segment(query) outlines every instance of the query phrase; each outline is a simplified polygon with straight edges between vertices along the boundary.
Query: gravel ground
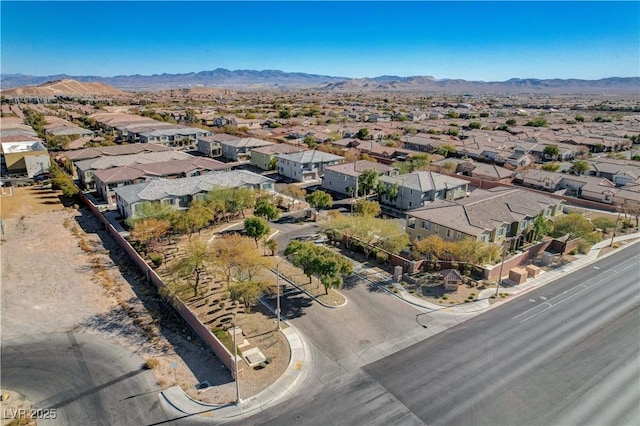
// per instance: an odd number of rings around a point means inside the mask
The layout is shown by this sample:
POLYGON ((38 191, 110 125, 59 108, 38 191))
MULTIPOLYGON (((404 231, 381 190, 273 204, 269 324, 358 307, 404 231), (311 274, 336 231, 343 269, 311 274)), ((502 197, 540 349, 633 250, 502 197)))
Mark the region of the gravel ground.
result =
POLYGON ((24 335, 69 331, 95 333, 114 340, 147 359, 156 358, 159 364, 154 370, 162 387, 178 383, 191 395, 210 402, 227 402, 235 400, 235 387, 228 372, 219 361, 166 305, 159 300, 154 290, 147 285, 97 220, 85 209, 64 208, 58 199, 58 193, 33 187, 17 189, 23 190, 15 197, 3 197, 1 201, 4 233, 1 247, 1 336, 4 342, 24 335), (205 379, 215 386, 199 396, 194 386, 205 379))

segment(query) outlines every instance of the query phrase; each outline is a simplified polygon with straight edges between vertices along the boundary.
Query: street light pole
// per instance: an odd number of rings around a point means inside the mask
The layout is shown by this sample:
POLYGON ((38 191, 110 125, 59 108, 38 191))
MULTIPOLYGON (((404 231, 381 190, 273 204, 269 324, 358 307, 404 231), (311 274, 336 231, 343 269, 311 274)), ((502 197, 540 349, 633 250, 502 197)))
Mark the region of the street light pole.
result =
POLYGON ((284 259, 283 259, 277 264, 276 268, 277 280, 277 306, 276 310, 277 322, 277 329, 281 332, 280 315, 280 276, 279 269, 280 265, 284 259))
POLYGON ((238 363, 237 350, 236 337, 237 333, 236 326, 236 313, 234 313, 233 330, 233 334, 234 356, 234 368, 235 372, 236 394, 237 398, 236 399, 236 406, 241 402, 240 395, 239 377, 238 370, 238 363))

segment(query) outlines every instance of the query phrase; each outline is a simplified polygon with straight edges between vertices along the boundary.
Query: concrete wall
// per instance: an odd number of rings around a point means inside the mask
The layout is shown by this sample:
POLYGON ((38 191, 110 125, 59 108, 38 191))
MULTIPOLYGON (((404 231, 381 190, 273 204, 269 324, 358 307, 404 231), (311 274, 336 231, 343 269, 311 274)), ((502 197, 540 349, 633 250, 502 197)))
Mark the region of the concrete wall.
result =
MULTIPOLYGON (((178 298, 172 293, 166 298, 171 305, 192 329, 214 353, 232 373, 234 369, 233 355, 227 349, 217 338, 198 318, 195 313, 178 298)), ((148 281, 156 287, 159 291, 166 286, 160 277, 118 232, 81 191, 79 195, 83 202, 104 225, 111 235, 124 251, 145 275, 148 281)), ((239 364, 238 370, 242 368, 239 364)), ((240 359, 240 363, 244 362, 240 359)))

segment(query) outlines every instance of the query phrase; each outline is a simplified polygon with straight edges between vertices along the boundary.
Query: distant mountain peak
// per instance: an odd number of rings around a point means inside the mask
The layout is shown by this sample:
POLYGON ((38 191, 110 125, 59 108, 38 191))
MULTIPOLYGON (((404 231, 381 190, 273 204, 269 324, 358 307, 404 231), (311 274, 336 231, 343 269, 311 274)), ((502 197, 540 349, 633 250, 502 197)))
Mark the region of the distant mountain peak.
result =
POLYGON ((114 88, 130 91, 152 91, 193 87, 242 88, 257 89, 263 88, 288 89, 294 88, 318 90, 332 92, 347 92, 352 91, 430 93, 440 92, 445 93, 581 93, 585 94, 630 93, 637 94, 640 81, 638 77, 625 78, 615 77, 596 80, 560 79, 512 78, 502 82, 469 81, 461 79, 437 79, 432 76, 416 76, 404 77, 392 75, 383 75, 371 78, 351 78, 275 70, 229 70, 224 68, 177 74, 167 73, 148 75, 120 75, 112 77, 56 75, 50 76, 32 76, 20 74, 4 74, 0 76, 0 82, 3 89, 59 83, 68 80, 87 83, 102 83, 114 88))

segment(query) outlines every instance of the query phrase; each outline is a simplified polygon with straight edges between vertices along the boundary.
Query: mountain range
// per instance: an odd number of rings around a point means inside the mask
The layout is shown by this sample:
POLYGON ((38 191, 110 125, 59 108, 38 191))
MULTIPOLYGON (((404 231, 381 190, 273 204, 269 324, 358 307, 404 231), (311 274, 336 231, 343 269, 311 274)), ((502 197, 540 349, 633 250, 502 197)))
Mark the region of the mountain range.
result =
POLYGON ((640 94, 640 77, 614 77, 595 80, 567 79, 523 79, 515 78, 505 81, 471 81, 460 79, 439 79, 429 76, 417 76, 405 77, 386 75, 373 78, 353 78, 271 70, 231 70, 219 68, 214 70, 179 74, 121 75, 112 77, 63 75, 35 76, 20 74, 0 74, 0 85, 3 91, 7 89, 26 86, 34 86, 53 81, 72 79, 81 82, 101 83, 125 91, 153 91, 171 89, 201 87, 210 87, 257 90, 262 89, 278 90, 297 89, 311 89, 323 92, 395 92, 428 93, 487 93, 592 94, 604 95, 609 94, 640 94))

